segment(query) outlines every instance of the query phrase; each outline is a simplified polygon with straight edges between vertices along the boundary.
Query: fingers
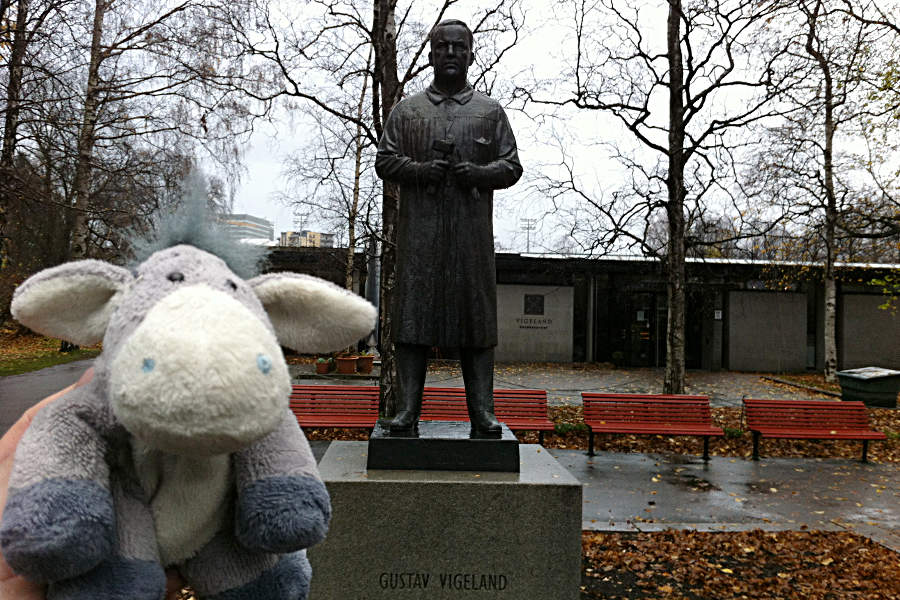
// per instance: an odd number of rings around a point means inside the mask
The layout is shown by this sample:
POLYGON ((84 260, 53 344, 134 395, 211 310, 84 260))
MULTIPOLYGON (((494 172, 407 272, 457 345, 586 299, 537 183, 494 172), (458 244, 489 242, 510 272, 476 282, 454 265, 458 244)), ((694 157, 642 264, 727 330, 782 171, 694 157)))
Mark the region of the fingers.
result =
POLYGON ((32 583, 20 577, 14 575, 5 562, 0 557, 0 565, 2 565, 3 573, 0 573, 0 600, 44 600, 45 596, 43 586, 32 583), (9 575, 5 575, 8 571, 9 575))
POLYGON ((455 175, 466 174, 470 173, 474 167, 473 163, 466 161, 465 161, 454 164, 452 167, 452 171, 455 175))
POLYGON ((178 600, 179 592, 184 588, 185 583, 178 571, 174 569, 168 569, 166 572, 166 593, 165 600, 178 600))

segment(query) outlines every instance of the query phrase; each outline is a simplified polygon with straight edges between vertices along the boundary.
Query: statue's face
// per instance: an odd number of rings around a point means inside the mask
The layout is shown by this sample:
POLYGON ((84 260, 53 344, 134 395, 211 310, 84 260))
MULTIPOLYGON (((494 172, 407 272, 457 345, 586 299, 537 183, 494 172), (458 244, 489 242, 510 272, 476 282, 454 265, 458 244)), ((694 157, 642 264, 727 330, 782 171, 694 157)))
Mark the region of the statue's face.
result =
POLYGON ((431 42, 431 51, 428 56, 434 68, 436 78, 444 80, 454 80, 465 79, 468 68, 474 61, 474 56, 469 39, 468 31, 460 25, 449 25, 440 27, 434 32, 431 42))

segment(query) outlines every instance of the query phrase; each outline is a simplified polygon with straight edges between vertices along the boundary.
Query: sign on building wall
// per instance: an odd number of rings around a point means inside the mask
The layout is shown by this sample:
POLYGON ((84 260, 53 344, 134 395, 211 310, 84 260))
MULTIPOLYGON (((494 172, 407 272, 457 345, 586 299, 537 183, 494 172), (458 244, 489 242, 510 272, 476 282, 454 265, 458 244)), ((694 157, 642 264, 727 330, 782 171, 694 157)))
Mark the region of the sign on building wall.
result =
POLYGON ((573 328, 573 288, 565 286, 498 285, 498 346, 496 350, 496 360, 505 361, 568 362, 572 360, 573 328))

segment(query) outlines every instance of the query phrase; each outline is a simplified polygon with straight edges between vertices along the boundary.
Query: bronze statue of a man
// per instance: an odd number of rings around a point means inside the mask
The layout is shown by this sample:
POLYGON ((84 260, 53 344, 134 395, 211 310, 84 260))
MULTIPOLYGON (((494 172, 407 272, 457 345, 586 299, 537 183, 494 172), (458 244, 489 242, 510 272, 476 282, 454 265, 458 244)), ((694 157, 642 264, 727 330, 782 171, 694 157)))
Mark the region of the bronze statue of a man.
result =
POLYGON ((472 30, 462 21, 448 20, 438 23, 431 32, 429 60, 434 70, 434 82, 423 92, 411 96, 394 107, 384 127, 375 165, 379 176, 400 185, 400 211, 398 217, 396 275, 393 307, 400 409, 390 425, 391 435, 416 435, 426 372, 426 359, 430 347, 459 348, 473 437, 499 437, 501 428, 494 415, 493 394, 494 347, 497 343, 496 304, 496 279, 492 217, 493 190, 513 186, 522 174, 513 133, 500 103, 473 89, 467 81, 467 70, 474 61, 472 30))

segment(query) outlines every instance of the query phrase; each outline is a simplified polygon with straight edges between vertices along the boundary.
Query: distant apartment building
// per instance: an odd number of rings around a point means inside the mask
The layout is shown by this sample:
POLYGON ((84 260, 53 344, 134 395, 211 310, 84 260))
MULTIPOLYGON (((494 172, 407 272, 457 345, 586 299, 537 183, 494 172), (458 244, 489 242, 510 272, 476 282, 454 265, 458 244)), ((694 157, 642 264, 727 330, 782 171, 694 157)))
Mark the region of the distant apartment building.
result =
POLYGON ((280 246, 285 247, 317 247, 334 248, 335 235, 330 233, 324 233, 305 230, 298 232, 289 231, 280 233, 280 246))
POLYGON ((224 214, 221 219, 227 233, 230 237, 238 239, 262 239, 270 241, 274 240, 274 223, 267 220, 246 214, 224 214))

